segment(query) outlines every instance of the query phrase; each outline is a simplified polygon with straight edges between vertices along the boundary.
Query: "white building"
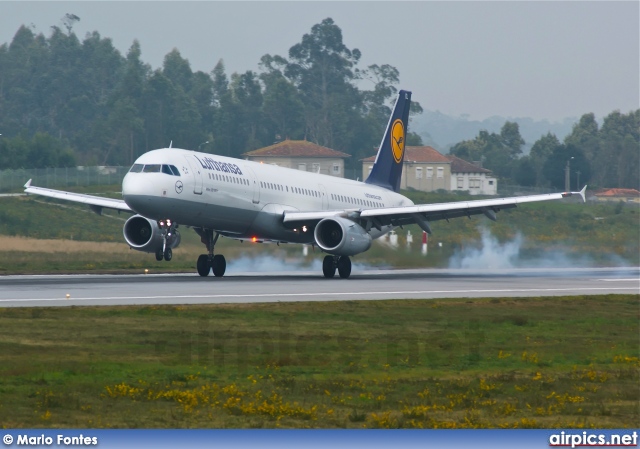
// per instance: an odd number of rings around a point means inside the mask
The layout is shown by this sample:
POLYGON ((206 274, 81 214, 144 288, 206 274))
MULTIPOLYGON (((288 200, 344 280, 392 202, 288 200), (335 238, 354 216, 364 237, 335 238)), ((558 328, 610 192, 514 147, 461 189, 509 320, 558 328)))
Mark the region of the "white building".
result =
POLYGON ((452 155, 445 156, 451 161, 451 180, 450 191, 467 191, 473 195, 497 195, 497 179, 491 176, 492 172, 477 165, 471 163, 452 155))

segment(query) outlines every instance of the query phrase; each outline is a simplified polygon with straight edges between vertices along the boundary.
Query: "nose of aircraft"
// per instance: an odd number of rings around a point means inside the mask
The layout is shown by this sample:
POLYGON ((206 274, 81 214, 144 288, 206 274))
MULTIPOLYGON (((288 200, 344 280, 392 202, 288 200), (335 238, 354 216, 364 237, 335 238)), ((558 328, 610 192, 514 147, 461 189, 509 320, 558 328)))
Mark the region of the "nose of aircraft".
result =
POLYGON ((139 214, 149 216, 149 209, 154 198, 152 190, 152 186, 149 179, 138 173, 130 173, 132 172, 126 174, 123 180, 122 189, 123 198, 124 200, 130 208, 139 214))

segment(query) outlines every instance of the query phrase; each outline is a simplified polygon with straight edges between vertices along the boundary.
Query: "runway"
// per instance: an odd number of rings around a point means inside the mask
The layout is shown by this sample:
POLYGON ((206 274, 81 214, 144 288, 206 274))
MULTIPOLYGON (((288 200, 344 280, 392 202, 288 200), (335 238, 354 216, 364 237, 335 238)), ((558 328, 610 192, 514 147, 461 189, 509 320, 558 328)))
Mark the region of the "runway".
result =
POLYGON ((320 273, 302 271, 270 273, 232 273, 222 278, 207 277, 202 278, 195 274, 146 275, 64 275, 0 276, 0 307, 100 306, 125 305, 252 303, 273 302, 403 299, 421 299, 479 297, 517 297, 608 294, 617 293, 640 294, 640 267, 622 268, 520 269, 494 271, 425 269, 417 270, 378 270, 354 271, 350 279, 324 279, 320 273))

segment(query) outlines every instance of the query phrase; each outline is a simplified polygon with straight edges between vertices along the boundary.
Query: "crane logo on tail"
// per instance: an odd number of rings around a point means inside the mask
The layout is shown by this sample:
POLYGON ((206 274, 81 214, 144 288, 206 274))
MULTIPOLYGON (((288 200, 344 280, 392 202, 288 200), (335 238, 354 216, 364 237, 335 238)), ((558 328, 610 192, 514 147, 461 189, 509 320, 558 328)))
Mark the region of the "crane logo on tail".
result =
POLYGON ((393 155, 395 162, 399 164, 402 161, 405 147, 405 133, 403 123, 401 119, 396 119, 392 125, 391 134, 391 146, 393 155))

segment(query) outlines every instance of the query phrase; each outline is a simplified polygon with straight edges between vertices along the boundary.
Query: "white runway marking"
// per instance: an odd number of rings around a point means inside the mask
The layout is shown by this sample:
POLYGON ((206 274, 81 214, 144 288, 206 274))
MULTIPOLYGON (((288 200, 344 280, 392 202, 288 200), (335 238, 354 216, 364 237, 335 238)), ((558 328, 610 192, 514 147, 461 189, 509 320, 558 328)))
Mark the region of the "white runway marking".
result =
POLYGON ((306 293, 280 293, 258 294, 231 294, 209 295, 173 295, 135 296, 87 297, 71 298, 67 299, 63 297, 49 298, 0 299, 0 302, 20 302, 43 301, 79 301, 102 300, 159 300, 192 299, 241 298, 310 297, 373 295, 401 295, 448 294, 476 294, 480 293, 484 294, 503 293, 538 293, 567 292, 574 293, 590 291, 635 290, 635 287, 601 287, 587 287, 578 289, 572 288, 523 289, 493 289, 479 290, 475 289, 461 290, 428 290, 369 292, 328 292, 306 293))
POLYGON ((640 278, 635 278, 633 279, 598 279, 598 281, 613 282, 631 282, 635 281, 636 282, 640 282, 640 278))

